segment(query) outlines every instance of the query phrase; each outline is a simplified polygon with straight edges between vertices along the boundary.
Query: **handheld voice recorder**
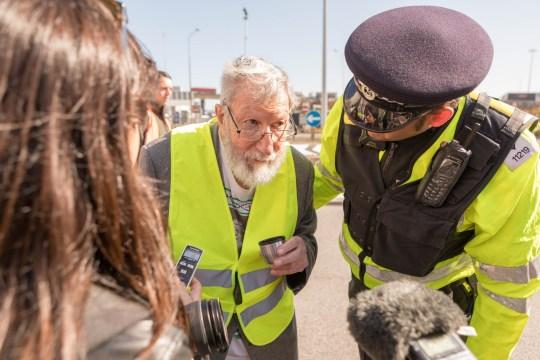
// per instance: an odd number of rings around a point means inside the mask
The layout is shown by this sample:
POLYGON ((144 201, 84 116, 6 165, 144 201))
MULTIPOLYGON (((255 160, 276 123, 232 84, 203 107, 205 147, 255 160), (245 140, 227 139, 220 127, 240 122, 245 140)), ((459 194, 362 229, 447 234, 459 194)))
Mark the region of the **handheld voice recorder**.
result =
POLYGON ((200 261, 203 252, 202 249, 189 245, 186 245, 178 262, 176 266, 177 272, 181 281, 188 287, 193 277, 196 270, 197 266, 200 261))

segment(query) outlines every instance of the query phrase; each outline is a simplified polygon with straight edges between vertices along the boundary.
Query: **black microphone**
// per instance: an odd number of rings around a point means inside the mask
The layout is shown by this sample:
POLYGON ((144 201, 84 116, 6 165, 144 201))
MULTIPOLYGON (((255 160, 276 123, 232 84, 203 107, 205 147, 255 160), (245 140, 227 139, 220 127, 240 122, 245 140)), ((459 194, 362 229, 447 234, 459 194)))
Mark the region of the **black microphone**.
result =
MULTIPOLYGON (((348 309, 349 330, 361 349, 375 360, 402 360, 410 356, 409 350, 418 352, 418 343, 423 339, 429 339, 435 335, 452 334, 451 338, 440 339, 425 346, 429 350, 437 352, 438 349, 451 352, 454 343, 460 343, 454 348, 470 354, 469 360, 474 358, 457 335, 453 334, 462 326, 467 326, 467 320, 463 312, 447 295, 440 291, 430 289, 419 283, 407 280, 401 280, 387 283, 373 289, 361 292, 351 302, 348 309)), ((414 357, 427 359, 434 358, 428 354, 414 357)))

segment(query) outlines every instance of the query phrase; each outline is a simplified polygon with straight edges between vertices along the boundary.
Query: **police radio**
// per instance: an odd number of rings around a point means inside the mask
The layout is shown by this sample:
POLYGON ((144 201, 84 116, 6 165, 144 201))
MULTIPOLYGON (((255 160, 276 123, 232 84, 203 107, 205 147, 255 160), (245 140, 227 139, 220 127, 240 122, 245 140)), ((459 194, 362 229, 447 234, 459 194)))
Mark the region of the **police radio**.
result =
POLYGON ((444 202, 466 168, 472 153, 468 148, 480 127, 480 123, 475 123, 471 131, 462 145, 459 141, 455 140, 441 143, 441 147, 433 159, 429 169, 427 173, 421 181, 418 187, 416 195, 416 200, 425 205, 433 207, 440 207, 444 202))
POLYGON ((180 258, 176 266, 178 274, 182 283, 184 283, 186 287, 189 285, 193 277, 198 264, 200 261, 203 251, 200 249, 190 245, 187 245, 184 249, 180 258))

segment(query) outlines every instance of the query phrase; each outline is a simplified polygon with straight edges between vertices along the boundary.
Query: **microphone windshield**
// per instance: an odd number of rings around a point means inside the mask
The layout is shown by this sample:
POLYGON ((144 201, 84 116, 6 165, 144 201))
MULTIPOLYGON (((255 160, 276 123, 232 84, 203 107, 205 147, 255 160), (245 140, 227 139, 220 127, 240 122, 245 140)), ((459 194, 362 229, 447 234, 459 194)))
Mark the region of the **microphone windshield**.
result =
POLYGON ((430 289, 419 283, 408 280, 402 280, 387 283, 373 289, 361 292, 349 303, 348 314, 349 330, 361 349, 375 360, 398 360, 405 359, 409 351, 410 342, 426 336, 455 332, 461 326, 467 325, 467 321, 463 312, 452 300, 449 296, 440 291, 430 289))

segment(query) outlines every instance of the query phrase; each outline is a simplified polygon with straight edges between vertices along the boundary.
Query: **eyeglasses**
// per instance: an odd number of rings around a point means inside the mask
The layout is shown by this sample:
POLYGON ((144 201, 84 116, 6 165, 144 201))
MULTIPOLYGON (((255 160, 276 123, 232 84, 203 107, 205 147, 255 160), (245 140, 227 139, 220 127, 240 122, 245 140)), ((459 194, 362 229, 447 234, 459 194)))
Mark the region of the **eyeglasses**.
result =
POLYGON ((239 136, 248 141, 258 141, 268 134, 271 136, 272 141, 277 142, 283 142, 297 134, 297 129, 293 121, 289 116, 289 120, 286 123, 277 125, 270 125, 270 132, 267 132, 264 125, 259 121, 255 119, 249 119, 244 121, 239 124, 236 120, 230 108, 227 104, 224 104, 236 128, 236 131, 239 136))
POLYGON ((412 122, 423 117, 433 110, 433 107, 426 108, 425 106, 408 108, 406 106, 397 104, 381 104, 376 99, 368 100, 359 89, 353 77, 348 84, 343 95, 344 109, 350 120, 356 125, 368 131, 383 133, 390 132, 400 129, 412 122))

